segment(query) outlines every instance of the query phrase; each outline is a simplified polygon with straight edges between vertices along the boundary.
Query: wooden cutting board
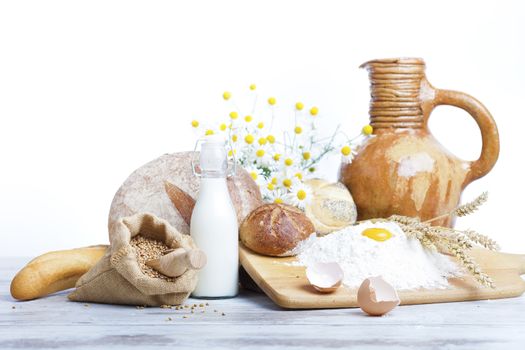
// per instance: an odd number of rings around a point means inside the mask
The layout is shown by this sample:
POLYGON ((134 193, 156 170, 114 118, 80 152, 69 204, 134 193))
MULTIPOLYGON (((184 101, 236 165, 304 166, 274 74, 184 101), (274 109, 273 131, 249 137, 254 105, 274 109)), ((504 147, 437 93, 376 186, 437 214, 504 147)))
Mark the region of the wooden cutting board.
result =
MULTIPOLYGON (((304 267, 288 265, 296 259, 294 257, 278 258, 262 256, 240 245, 240 260, 242 265, 251 277, 257 284, 275 303, 284 308, 297 309, 336 308, 357 307, 357 289, 350 289, 343 286, 331 294, 322 294, 314 290, 307 281, 304 267)), ((416 290, 398 291, 402 304, 419 304, 517 297, 525 292, 525 281, 519 276, 525 273, 525 255, 494 252, 483 249, 472 250, 472 255, 483 269, 487 273, 492 277, 496 285, 495 289, 480 286, 474 279, 469 276, 449 279, 451 287, 447 289, 438 289, 432 290, 424 289, 416 290)))

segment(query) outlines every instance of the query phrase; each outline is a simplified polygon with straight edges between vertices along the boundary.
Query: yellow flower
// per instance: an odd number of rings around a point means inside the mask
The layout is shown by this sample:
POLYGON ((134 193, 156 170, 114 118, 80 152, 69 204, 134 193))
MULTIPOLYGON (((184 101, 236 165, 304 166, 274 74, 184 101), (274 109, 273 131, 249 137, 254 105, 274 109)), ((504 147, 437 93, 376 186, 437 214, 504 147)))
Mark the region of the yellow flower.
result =
POLYGON ((280 198, 275 198, 274 203, 278 204, 282 204, 283 202, 284 201, 280 198))
POLYGON ((209 129, 205 131, 205 135, 207 136, 215 134, 214 133, 214 131, 210 129, 209 129))
POLYGON ((317 115, 319 110, 318 111, 318 107, 314 107, 316 106, 312 107, 310 110, 310 114, 313 116, 316 116, 317 115))
POLYGON ((235 154, 237 153, 235 149, 231 150, 228 151, 228 156, 231 157, 235 154))
POLYGON ((303 174, 299 172, 294 175, 294 176, 301 180, 303 179, 303 174))
POLYGON ((302 102, 298 102, 295 104, 295 108, 300 111, 301 110, 304 108, 304 104, 302 102))
POLYGON ((341 153, 345 156, 349 156, 351 153, 351 149, 348 145, 341 147, 341 153))
POLYGON ((269 143, 272 144, 275 142, 275 137, 273 135, 269 135, 266 137, 269 143))
POLYGON ((263 137, 261 137, 260 139, 259 137, 258 143, 261 145, 265 145, 267 143, 267 139, 263 137))
POLYGON ((193 120, 192 119, 191 124, 193 128, 197 128, 199 126, 199 122, 197 120, 193 120))
POLYGON ((277 185, 278 181, 277 177, 273 177, 271 180, 271 182, 273 185, 277 185))
POLYGON ((297 134, 301 134, 302 132, 302 128, 301 126, 297 126, 294 128, 294 132, 297 134))
POLYGON ((373 127, 370 125, 365 125, 362 129, 362 133, 367 136, 371 135, 373 132, 373 127))
POLYGON ((289 188, 291 187, 293 183, 291 179, 285 178, 282 183, 284 187, 289 188))
POLYGON ((276 99, 274 97, 270 97, 269 99, 268 97, 268 103, 273 106, 274 105, 276 104, 276 99))
POLYGON ((309 160, 311 157, 311 153, 309 152, 304 152, 302 155, 304 160, 309 160))
POLYGON ((258 149, 256 152, 256 156, 259 157, 259 158, 264 156, 265 155, 265 151, 262 149, 258 149))
POLYGON ((256 85, 255 84, 251 84, 249 87, 249 89, 253 91, 254 90, 256 90, 256 85))
POLYGON ((244 120, 247 122, 251 122, 253 120, 252 116, 248 115, 246 116, 245 116, 244 120))
POLYGON ((231 97, 231 93, 227 91, 225 91, 222 96, 223 96, 224 101, 225 100, 229 100, 231 97))
POLYGON ((231 138, 233 142, 237 142, 238 138, 238 137, 235 133, 231 138))
POLYGON ((257 128, 262 129, 264 128, 264 123, 262 122, 260 122, 257 124, 257 128))
POLYGON ((306 198, 306 191, 305 191, 302 189, 300 189, 297 193, 296 195, 298 199, 302 201, 303 200, 306 198))
POLYGON ((268 183, 267 188, 268 190, 273 191, 275 187, 273 183, 269 182, 271 183, 268 183))
POLYGON ((272 158, 273 158, 274 161, 279 161, 281 157, 281 154, 277 154, 279 153, 275 154, 274 154, 272 158))
POLYGON ((229 113, 230 118, 234 120, 238 118, 238 113, 234 111, 233 111, 229 113))
POLYGON ((223 123, 219 126, 219 127, 221 131, 225 131, 227 129, 227 125, 223 123))
POLYGON ((249 135, 246 135, 244 139, 247 144, 252 144, 254 140, 254 139, 253 135, 247 134, 249 135))
POLYGON ((257 180, 258 174, 254 171, 252 171, 249 173, 252 178, 254 181, 257 180))
POLYGON ((286 166, 290 166, 293 165, 293 160, 290 158, 286 158, 284 162, 284 163, 286 166))

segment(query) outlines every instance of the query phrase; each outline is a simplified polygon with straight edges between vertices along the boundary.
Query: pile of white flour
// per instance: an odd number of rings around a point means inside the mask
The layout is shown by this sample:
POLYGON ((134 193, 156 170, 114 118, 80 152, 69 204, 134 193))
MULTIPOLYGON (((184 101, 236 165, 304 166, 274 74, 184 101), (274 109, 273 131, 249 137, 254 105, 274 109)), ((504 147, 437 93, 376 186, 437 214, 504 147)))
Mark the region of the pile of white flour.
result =
POLYGON ((363 280, 368 277, 380 275, 397 289, 408 289, 427 288, 431 289, 448 287, 447 277, 461 275, 461 269, 446 256, 436 252, 431 252, 424 248, 417 239, 409 239, 396 223, 391 222, 373 223, 368 221, 332 233, 326 236, 312 239, 297 257, 298 261, 293 265, 307 266, 316 262, 338 262, 344 272, 344 284, 349 287, 359 287, 363 280), (373 227, 386 229, 392 233, 392 237, 384 241, 377 241, 362 235, 363 230, 373 227))

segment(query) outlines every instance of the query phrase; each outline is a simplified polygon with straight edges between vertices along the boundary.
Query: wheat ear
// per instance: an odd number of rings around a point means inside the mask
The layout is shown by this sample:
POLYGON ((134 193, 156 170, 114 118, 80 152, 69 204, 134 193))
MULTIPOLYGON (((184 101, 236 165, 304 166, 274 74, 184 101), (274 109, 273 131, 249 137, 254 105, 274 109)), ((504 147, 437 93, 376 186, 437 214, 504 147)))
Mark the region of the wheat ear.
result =
POLYGON ((485 203, 488 199, 488 192, 484 192, 472 201, 465 204, 459 206, 450 212, 433 218, 424 222, 429 223, 441 219, 451 216, 463 217, 473 213, 474 212, 479 209, 480 206, 485 203))

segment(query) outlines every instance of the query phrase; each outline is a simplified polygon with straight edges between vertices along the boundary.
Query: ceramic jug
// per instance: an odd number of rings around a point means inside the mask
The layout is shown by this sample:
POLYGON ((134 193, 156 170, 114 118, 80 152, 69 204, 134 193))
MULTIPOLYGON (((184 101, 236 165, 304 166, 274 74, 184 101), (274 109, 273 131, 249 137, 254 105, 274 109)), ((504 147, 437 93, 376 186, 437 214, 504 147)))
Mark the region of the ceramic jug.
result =
MULTIPOLYGON (((375 59, 360 66, 368 70, 371 85, 370 122, 374 129, 373 136, 360 149, 351 163, 342 163, 340 170, 340 179, 349 189, 357 205, 359 220, 380 217, 386 217, 396 214, 418 217, 423 221, 451 211, 458 205, 462 191, 471 182, 487 174, 492 168, 497 160, 499 152, 499 138, 496 125, 489 111, 476 99, 462 92, 436 89, 426 80, 424 60, 416 58, 375 59), (428 128, 428 119, 433 109, 440 105, 450 105, 464 109, 474 118, 481 131, 482 139, 482 148, 480 158, 474 161, 465 161, 456 157, 445 149, 434 137, 428 128)), ((454 219, 449 217, 442 220, 436 220, 433 225, 450 226, 454 225, 454 219)))

